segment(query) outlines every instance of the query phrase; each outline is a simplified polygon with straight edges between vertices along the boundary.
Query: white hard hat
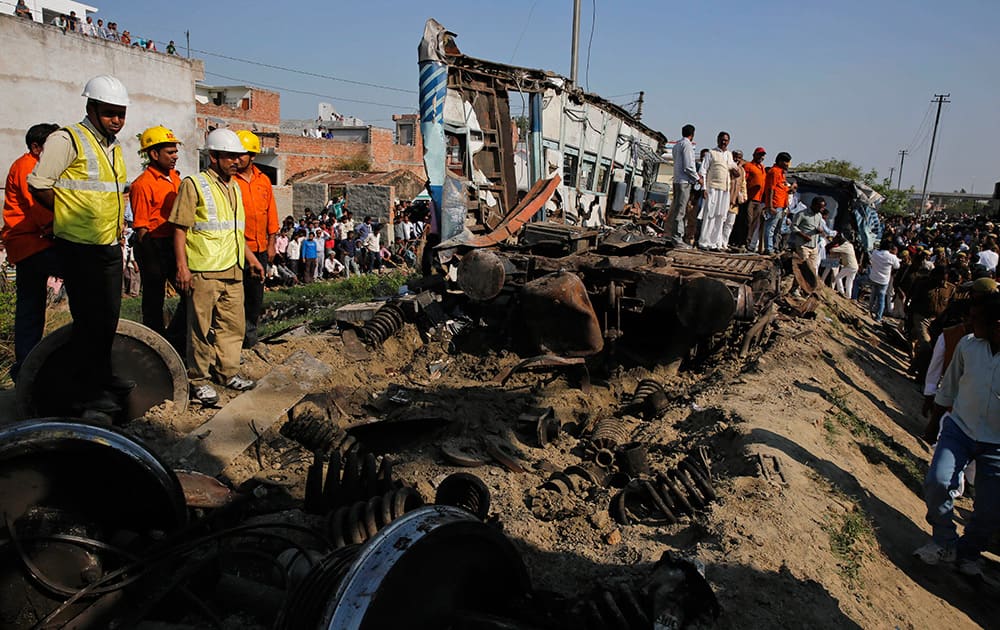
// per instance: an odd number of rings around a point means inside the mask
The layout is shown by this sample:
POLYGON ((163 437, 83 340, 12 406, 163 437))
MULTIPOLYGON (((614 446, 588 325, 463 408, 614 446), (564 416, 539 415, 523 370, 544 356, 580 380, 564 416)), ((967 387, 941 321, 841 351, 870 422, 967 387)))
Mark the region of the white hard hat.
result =
POLYGON ((127 107, 130 103, 127 91, 124 85, 116 78, 110 75, 99 75, 90 79, 86 84, 82 93, 83 96, 89 99, 112 105, 127 107))
POLYGON ((229 129, 220 128, 212 131, 207 135, 205 148, 210 151, 216 151, 240 154, 247 153, 247 152, 239 138, 235 132, 229 129))

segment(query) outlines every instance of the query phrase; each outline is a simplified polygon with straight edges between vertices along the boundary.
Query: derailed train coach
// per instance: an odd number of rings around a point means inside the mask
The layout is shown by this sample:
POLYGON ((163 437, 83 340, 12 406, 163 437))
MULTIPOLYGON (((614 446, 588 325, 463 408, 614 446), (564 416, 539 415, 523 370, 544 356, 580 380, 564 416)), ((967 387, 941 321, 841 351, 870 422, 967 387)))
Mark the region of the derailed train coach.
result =
POLYGON ((558 177, 558 183, 540 208, 540 218, 593 228, 605 225, 609 210, 621 210, 625 203, 642 196, 644 183, 660 162, 659 152, 666 140, 664 135, 642 124, 622 108, 573 84, 571 80, 548 71, 506 65, 467 56, 458 50, 454 35, 433 19, 427 21, 419 47, 421 127, 429 185, 439 220, 438 230, 443 241, 456 236, 467 226, 473 233, 493 230, 532 190, 537 181, 558 177), (528 114, 521 130, 511 116, 512 102, 528 114))
POLYGON ((571 80, 547 71, 508 66, 461 54, 450 31, 429 19, 419 46, 421 132, 432 207, 432 250, 452 289, 458 289, 470 301, 462 308, 478 322, 498 322, 507 329, 501 334, 523 350, 574 358, 633 350, 657 361, 667 356, 706 356, 743 339, 741 355, 774 317, 780 277, 778 262, 772 257, 676 249, 651 222, 635 215, 620 216, 625 203, 643 200, 645 182, 654 181, 663 161, 658 155, 667 138, 642 124, 621 107, 580 89, 571 80), (523 143, 510 109, 517 98, 528 113, 523 143))

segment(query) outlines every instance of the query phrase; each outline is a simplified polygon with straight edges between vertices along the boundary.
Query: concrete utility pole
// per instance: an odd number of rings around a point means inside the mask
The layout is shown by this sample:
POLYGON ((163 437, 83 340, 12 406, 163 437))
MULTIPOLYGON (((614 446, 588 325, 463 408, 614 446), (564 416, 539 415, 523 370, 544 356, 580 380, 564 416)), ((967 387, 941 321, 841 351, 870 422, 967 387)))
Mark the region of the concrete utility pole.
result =
POLYGON ((937 104, 937 111, 932 136, 928 160, 926 166, 925 175, 921 197, 921 205, 919 210, 919 214, 923 214, 926 205, 929 174, 931 167, 936 138, 940 117, 942 104, 952 102, 946 99, 950 98, 950 94, 935 94, 934 100, 937 104))
MULTIPOLYGON (((897 190, 901 190, 901 182, 903 170, 903 165, 905 156, 910 152, 904 149, 898 152, 900 156, 899 175, 897 186, 897 190)), ((891 178, 890 183, 891 185, 891 178)))
POLYGON ((891 185, 893 178, 896 166, 895 168, 894 166, 890 168, 890 176, 888 180, 891 189, 891 185))
POLYGON ((581 0, 574 0, 574 6, 572 36, 571 61, 570 78, 574 85, 577 81, 578 56, 581 4, 581 0))
POLYGON ((642 117, 642 113, 644 101, 644 91, 640 91, 637 102, 637 112, 636 110, 635 120, 640 121, 642 117))

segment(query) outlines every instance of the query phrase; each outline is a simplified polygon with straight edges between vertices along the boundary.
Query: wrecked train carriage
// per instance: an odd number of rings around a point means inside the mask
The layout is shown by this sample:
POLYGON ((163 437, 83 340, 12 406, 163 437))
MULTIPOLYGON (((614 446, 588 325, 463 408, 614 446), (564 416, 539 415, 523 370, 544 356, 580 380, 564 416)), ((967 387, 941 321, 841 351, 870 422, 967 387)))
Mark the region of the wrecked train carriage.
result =
MULTIPOLYGON (((599 353, 607 340, 637 350, 640 354, 657 356, 685 354, 696 348, 704 355, 745 339, 748 332, 760 328, 753 325, 773 316, 773 305, 780 292, 780 270, 772 257, 747 254, 729 254, 670 248, 659 238, 623 238, 630 228, 623 228, 600 240, 596 248, 581 246, 582 251, 558 258, 508 249, 474 249, 464 254, 457 270, 458 286, 487 310, 494 304, 506 309, 512 296, 520 308, 520 325, 534 350, 569 356, 584 356, 599 353)), ((533 238, 540 229, 550 241, 561 230, 567 243, 580 243, 587 231, 567 226, 533 223, 524 228, 520 243, 537 243, 533 238)))
POLYGON ((541 211, 536 218, 589 227, 604 227, 609 210, 620 210, 628 200, 641 199, 643 183, 662 160, 657 155, 667 138, 639 122, 624 109, 596 95, 585 92, 567 78, 542 70, 510 66, 463 55, 454 43, 454 35, 433 20, 428 20, 419 48, 421 129, 424 143, 424 160, 438 221, 437 226, 442 242, 460 235, 467 229, 474 234, 492 232, 522 202, 538 195, 541 211), (519 138, 519 129, 510 115, 512 100, 526 109, 526 138, 519 138), (538 181, 559 179, 552 193, 547 186, 536 188, 538 181))

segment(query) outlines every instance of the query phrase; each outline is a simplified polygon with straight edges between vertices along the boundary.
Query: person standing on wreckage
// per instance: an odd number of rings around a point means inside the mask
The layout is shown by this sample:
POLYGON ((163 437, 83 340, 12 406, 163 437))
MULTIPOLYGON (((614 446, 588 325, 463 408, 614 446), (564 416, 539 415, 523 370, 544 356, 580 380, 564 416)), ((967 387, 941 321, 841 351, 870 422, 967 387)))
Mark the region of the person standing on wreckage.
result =
POLYGON ((700 169, 700 175, 704 182, 705 189, 701 212, 698 217, 701 221, 701 231, 698 241, 698 248, 714 251, 724 250, 728 245, 724 240, 725 224, 730 208, 730 195, 731 177, 740 175, 740 170, 728 148, 730 137, 728 133, 723 131, 717 135, 717 148, 710 150, 703 160, 700 169))
POLYGON ((86 98, 86 115, 82 121, 65 127, 47 136, 39 161, 27 179, 34 200, 53 213, 54 248, 61 264, 73 325, 69 341, 71 406, 83 413, 91 412, 111 414, 121 410, 123 400, 135 386, 135 382, 113 372, 111 354, 120 314, 123 270, 122 253, 125 201, 128 180, 122 149, 117 137, 123 128, 130 100, 125 86, 114 76, 99 75, 88 80, 81 95, 86 98))
POLYGON ((209 168, 181 182, 169 219, 174 228, 174 245, 177 262, 177 285, 179 290, 190 293, 188 304, 187 366, 193 397, 204 405, 214 405, 220 399, 212 384, 213 379, 231 390, 244 391, 254 388, 255 382, 239 375, 240 355, 245 333, 244 288, 244 266, 249 265, 253 277, 262 282, 264 278, 264 269, 245 239, 245 213, 240 186, 235 180, 240 157, 247 152, 239 137, 230 129, 215 129, 205 138, 210 160, 209 168))

